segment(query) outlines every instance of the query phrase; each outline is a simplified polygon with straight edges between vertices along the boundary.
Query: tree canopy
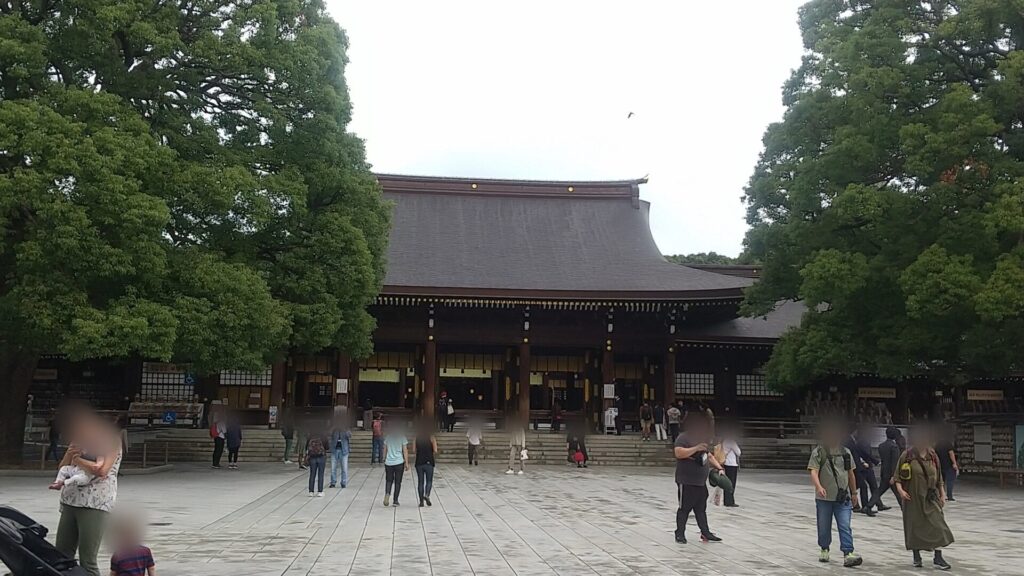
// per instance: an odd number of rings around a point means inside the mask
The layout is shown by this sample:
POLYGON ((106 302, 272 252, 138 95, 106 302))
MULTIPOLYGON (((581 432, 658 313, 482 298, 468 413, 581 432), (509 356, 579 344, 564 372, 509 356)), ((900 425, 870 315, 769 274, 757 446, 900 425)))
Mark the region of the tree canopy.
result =
POLYGON ((28 1, 0 0, 0 379, 9 386, 1 442, 7 448, 20 433, 22 401, 39 353, 65 353, 73 359, 135 356, 192 362, 195 371, 260 368, 290 347, 310 351, 335 346, 358 357, 369 352, 373 320, 366 310, 382 281, 389 212, 366 162, 362 141, 345 130, 352 112, 344 77, 347 40, 320 0, 183 0, 174 2, 118 0, 28 1))
POLYGON ((671 255, 665 257, 668 261, 679 264, 703 264, 720 265, 743 264, 747 263, 742 256, 737 258, 732 257, 712 251, 710 252, 704 252, 687 254, 671 255))
POLYGON ((746 191, 750 228, 746 249, 764 264, 761 281, 749 290, 745 304, 747 313, 763 313, 780 300, 798 298, 809 304, 801 326, 781 339, 767 367, 769 381, 778 388, 792 387, 829 372, 872 372, 886 376, 927 375, 947 383, 1002 376, 1024 367, 1024 152, 1024 4, 1015 0, 812 0, 799 11, 806 56, 784 88, 785 119, 766 130, 763 152, 746 191))

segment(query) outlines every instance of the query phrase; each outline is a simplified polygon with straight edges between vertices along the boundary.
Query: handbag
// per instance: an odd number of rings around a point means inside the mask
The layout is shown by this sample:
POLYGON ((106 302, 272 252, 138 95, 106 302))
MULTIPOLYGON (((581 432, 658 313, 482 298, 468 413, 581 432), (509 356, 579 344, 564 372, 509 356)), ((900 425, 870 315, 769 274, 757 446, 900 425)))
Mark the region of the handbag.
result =
POLYGON ((723 497, 723 492, 722 488, 718 487, 714 489, 713 500, 713 504, 716 506, 721 506, 723 497))
POLYGON ((527 449, 524 448, 521 452, 520 454, 521 460, 525 461, 529 459, 528 453, 527 449))

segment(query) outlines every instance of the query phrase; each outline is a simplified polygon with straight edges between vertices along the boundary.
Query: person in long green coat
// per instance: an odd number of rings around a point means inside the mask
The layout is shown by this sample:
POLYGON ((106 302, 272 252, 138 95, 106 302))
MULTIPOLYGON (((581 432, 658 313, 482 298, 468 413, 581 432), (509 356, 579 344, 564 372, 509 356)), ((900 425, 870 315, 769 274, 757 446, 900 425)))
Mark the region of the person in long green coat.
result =
POLYGON ((931 435, 925 428, 914 431, 911 437, 911 447, 903 452, 897 464, 894 481, 897 492, 903 502, 903 518, 906 548, 912 551, 914 566, 922 567, 921 550, 934 551, 933 565, 937 568, 948 571, 951 567, 942 556, 941 549, 953 543, 954 537, 945 520, 943 510, 946 500, 945 488, 937 455, 931 445, 931 435))

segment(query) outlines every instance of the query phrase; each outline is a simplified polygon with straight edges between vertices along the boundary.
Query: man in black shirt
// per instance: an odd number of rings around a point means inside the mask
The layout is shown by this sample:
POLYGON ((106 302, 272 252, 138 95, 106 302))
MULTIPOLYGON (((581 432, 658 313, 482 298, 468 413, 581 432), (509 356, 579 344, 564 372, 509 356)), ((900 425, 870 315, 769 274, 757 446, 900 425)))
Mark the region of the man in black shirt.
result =
POLYGON ((896 469, 896 465, 901 453, 896 441, 900 433, 897 428, 891 426, 886 429, 886 440, 878 445, 879 456, 881 463, 881 474, 878 487, 867 506, 868 510, 875 506, 881 512, 891 508, 882 504, 881 497, 888 490, 893 490, 892 480, 896 469))
POLYGON ((942 473, 945 484, 947 501, 955 501, 953 495, 953 491, 956 479, 959 474, 959 468, 955 451, 955 445, 952 439, 952 432, 947 432, 943 440, 937 444, 935 449, 942 469, 942 473))
POLYGON ((724 472, 722 465, 716 461, 709 449, 712 433, 708 420, 704 415, 695 413, 690 415, 686 422, 686 431, 676 438, 674 446, 674 454, 677 460, 675 476, 677 487, 678 502, 675 537, 677 542, 686 543, 685 530, 691 510, 694 514, 704 542, 718 542, 722 540, 710 531, 707 519, 708 479, 711 468, 724 472))

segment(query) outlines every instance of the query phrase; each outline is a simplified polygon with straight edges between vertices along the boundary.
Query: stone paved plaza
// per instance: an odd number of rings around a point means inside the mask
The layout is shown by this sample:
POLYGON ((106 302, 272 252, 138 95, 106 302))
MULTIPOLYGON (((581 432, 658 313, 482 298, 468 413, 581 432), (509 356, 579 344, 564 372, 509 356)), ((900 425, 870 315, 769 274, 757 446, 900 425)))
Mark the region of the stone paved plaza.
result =
MULTIPOLYGON (((845 573, 840 563, 818 564, 811 492, 804 473, 740 471, 738 509, 710 508, 711 527, 726 541, 722 544, 696 544, 698 531, 691 525, 691 544, 681 545, 673 542, 674 488, 671 469, 640 470, 620 468, 578 470, 558 467, 533 468, 524 476, 507 476, 495 467, 442 466, 437 470, 433 508, 416 508, 415 479, 406 474, 400 508, 383 507, 383 468, 355 467, 348 489, 327 491, 325 498, 308 498, 304 475, 285 465, 251 465, 239 471, 213 470, 187 465, 159 475, 122 477, 119 504, 144 509, 150 526, 148 544, 153 548, 161 576, 444 574, 531 575, 563 574, 722 575, 784 575, 845 573)), ((1024 574, 1024 491, 964 483, 946 514, 958 541, 945 554, 958 574, 987 575, 1024 574)), ((903 547, 900 514, 895 508, 874 519, 854 515, 856 547, 866 560, 858 572, 873 574, 918 574, 903 547)), ((47 478, 0 477, 0 501, 25 511, 56 531, 57 495, 46 490, 47 478)))

